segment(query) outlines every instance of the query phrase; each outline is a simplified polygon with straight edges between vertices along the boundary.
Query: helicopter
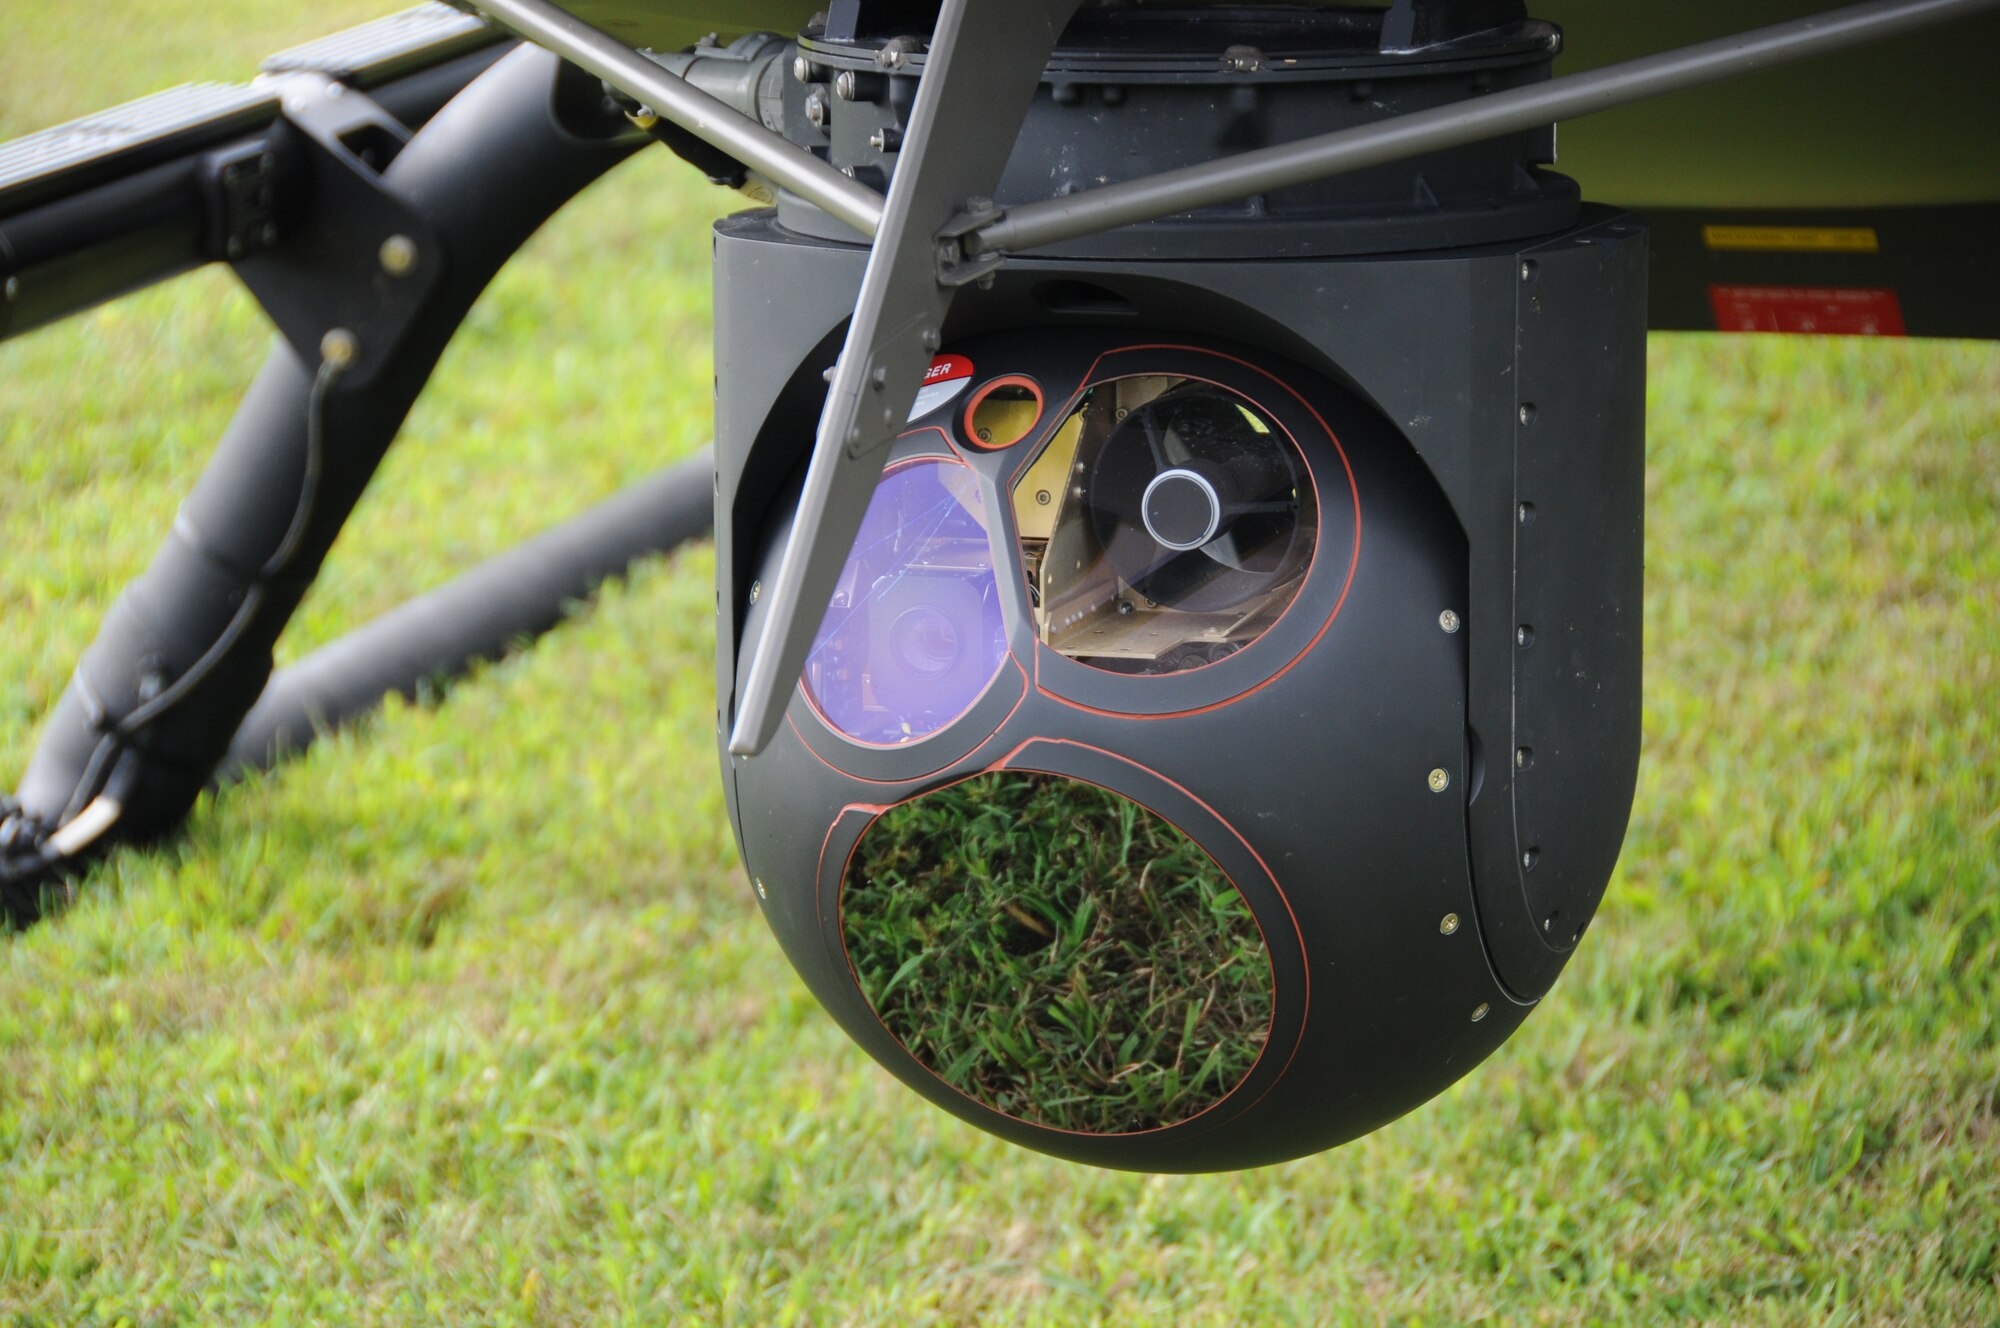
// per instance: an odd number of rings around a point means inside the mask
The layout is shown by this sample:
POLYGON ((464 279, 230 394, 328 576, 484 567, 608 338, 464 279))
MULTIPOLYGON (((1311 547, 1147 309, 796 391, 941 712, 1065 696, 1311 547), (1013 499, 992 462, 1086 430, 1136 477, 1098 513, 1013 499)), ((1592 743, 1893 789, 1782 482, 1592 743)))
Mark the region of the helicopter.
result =
POLYGON ((1645 340, 1650 329, 2000 338, 1989 244, 2000 218, 1999 121, 1982 54, 2000 46, 1995 0, 1626 8, 1583 0, 1396 0, 1387 7, 886 0, 708 5, 689 0, 489 0, 426 7, 275 57, 251 86, 177 91, 0 149, 0 336, 11 336, 208 262, 230 263, 283 337, 151 567, 111 611, 2 815, 0 873, 13 914, 30 918, 109 846, 170 835, 211 779, 299 748, 320 728, 554 624, 565 601, 639 557, 712 531, 717 545, 717 762, 746 872, 777 939, 823 1006, 885 1068, 936 1104, 1018 1144, 1090 1164, 1165 1172, 1257 1166, 1338 1145, 1419 1106, 1489 1056, 1540 1002, 1587 931, 1623 842, 1639 756, 1645 340), (530 234, 583 187, 654 141, 747 204, 715 228, 715 450, 274 677, 271 650, 473 299, 530 234), (965 1003, 963 965, 1009 995, 965 1003))

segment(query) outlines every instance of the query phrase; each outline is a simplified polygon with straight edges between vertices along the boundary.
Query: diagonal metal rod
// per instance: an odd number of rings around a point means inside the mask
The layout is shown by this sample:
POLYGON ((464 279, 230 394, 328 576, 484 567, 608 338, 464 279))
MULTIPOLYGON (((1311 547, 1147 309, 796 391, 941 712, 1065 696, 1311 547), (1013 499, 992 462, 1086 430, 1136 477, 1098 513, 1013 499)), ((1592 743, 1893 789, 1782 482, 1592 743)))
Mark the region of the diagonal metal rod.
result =
POLYGON ((1520 131, 1800 60, 2000 8, 2000 0, 1877 0, 1745 33, 1387 120, 1019 207, 965 239, 971 254, 1028 250, 1520 131))
POLYGON ((624 42, 579 19, 548 0, 473 0, 477 7, 499 23, 647 104, 654 112, 872 238, 879 227, 884 207, 883 196, 640 54, 624 42))

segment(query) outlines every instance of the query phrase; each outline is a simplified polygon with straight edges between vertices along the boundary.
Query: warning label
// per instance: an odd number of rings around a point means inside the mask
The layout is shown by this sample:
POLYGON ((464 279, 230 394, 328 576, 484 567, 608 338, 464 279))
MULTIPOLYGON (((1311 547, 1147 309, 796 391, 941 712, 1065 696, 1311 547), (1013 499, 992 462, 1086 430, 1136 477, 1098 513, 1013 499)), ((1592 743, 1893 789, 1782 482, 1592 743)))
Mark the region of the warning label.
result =
POLYGON ((1827 253, 1876 253, 1880 251, 1879 236, 1872 227, 1836 227, 1709 225, 1703 228, 1705 244, 1711 250, 1724 251, 1827 253))
POLYGON ((1762 332, 1831 335, 1904 336, 1905 327, 1896 291, 1885 289, 1771 287, 1713 285, 1708 289, 1719 332, 1762 332))
POLYGON ((969 386, 974 370, 972 360, 956 355, 942 355, 935 358, 918 393, 909 418, 911 423, 940 409, 954 400, 969 386))

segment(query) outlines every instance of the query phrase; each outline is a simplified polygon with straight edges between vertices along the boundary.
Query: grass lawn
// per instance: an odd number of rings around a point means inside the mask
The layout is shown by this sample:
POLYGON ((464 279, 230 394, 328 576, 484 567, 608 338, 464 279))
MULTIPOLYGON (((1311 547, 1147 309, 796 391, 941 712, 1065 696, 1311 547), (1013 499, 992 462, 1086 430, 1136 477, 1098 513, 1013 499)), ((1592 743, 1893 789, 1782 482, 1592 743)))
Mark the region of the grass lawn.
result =
MULTIPOLYGON (((2000 346, 1672 337, 1652 347, 1646 764, 1624 860, 1596 927, 1541 1012, 1489 1063, 1428 1107, 1343 1150, 1256 1173, 1179 1179, 1098 1172, 1020 1152, 929 1108, 846 1043, 788 970, 735 866, 712 768, 709 556, 697 550, 652 568, 535 650, 203 804, 178 845, 108 861, 69 915, 0 944, 0 1322, 968 1323, 1456 1323, 1989 1324, 2000 1319, 2000 346)), ((481 305, 282 648, 291 657, 697 445, 708 433, 706 219, 729 202, 650 155, 604 183, 547 233, 481 305)), ((253 305, 212 272, 0 347, 0 780, 10 780, 110 597, 145 564, 268 339, 253 305)), ((244 76, 254 55, 386 5, 8 0, 0 59, 0 136, 187 78, 244 76)))

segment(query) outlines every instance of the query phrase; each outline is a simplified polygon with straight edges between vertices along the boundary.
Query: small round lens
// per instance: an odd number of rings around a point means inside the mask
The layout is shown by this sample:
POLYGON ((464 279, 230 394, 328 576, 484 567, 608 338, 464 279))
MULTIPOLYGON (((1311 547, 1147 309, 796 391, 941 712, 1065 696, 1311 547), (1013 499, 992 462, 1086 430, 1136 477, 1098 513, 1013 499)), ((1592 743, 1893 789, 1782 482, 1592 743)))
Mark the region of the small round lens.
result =
POLYGON ((923 677, 935 677, 948 673, 960 656, 957 630, 949 617, 935 608, 919 607, 904 613, 892 627, 892 638, 898 659, 912 674, 923 677))

